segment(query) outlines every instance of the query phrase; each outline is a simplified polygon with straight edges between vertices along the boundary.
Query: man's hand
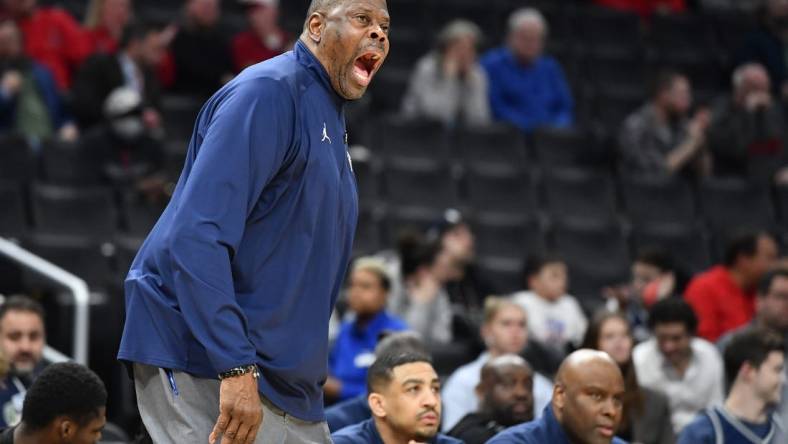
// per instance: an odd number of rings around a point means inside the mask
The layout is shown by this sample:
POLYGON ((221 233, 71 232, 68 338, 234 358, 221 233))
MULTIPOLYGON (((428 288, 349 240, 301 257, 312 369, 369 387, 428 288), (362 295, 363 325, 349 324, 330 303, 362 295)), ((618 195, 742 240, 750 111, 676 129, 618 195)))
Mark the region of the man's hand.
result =
POLYGON ((251 372, 240 376, 223 379, 220 386, 220 413, 216 423, 209 437, 209 443, 214 444, 219 435, 223 436, 220 444, 250 444, 254 442, 258 431, 262 423, 263 415, 257 381, 251 372))

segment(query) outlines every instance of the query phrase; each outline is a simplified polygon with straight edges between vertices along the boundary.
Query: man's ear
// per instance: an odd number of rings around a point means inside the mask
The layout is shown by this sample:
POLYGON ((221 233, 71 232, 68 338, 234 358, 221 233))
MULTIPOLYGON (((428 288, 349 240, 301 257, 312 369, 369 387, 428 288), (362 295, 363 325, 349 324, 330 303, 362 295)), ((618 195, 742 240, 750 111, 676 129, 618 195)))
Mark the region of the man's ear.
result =
POLYGON ((754 373, 756 373, 758 369, 752 366, 752 364, 748 362, 744 362, 740 368, 737 374, 736 379, 740 379, 747 382, 752 379, 754 373))
POLYGON ((71 439, 75 436, 77 428, 77 424, 71 419, 67 417, 58 417, 55 421, 55 426, 57 430, 59 436, 62 440, 67 441, 71 439))
POLYGON ((381 394, 375 393, 373 392, 368 395, 368 404, 373 416, 376 417, 382 418, 386 416, 385 404, 385 400, 381 394))
POLYGON ((553 391, 553 404, 557 409, 562 410, 565 404, 565 388, 560 384, 555 384, 553 391))
POLYGON ((307 33, 310 40, 314 43, 319 44, 322 39, 322 35, 325 27, 325 17, 322 13, 318 12, 314 12, 308 19, 307 24, 307 33))

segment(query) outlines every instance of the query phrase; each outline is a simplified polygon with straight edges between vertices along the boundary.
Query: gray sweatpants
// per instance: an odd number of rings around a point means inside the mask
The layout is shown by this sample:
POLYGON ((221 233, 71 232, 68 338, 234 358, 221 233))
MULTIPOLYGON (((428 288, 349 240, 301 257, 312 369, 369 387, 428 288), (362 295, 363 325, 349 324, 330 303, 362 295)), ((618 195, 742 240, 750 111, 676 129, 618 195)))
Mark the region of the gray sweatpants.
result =
MULTIPOLYGON (((219 394, 220 382, 216 380, 197 378, 185 373, 174 371, 173 376, 179 394, 175 395, 167 374, 163 369, 134 363, 134 379, 139 411, 145 426, 155 444, 191 444, 206 443, 219 414, 219 394)), ((263 412, 263 422, 254 444, 331 444, 330 433, 326 422, 309 422, 298 419, 286 413, 261 396, 263 412)))

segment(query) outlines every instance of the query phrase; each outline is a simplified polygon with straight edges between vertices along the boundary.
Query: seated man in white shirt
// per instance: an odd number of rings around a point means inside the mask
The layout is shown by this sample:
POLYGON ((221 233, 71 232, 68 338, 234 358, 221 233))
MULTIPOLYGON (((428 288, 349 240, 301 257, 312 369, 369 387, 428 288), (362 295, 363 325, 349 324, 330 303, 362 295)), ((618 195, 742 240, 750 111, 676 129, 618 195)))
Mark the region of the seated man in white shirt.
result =
MULTIPOLYGON (((469 413, 477 412, 479 401, 475 390, 480 381, 482 368, 490 359, 509 354, 521 354, 528 343, 527 317, 522 307, 508 299, 489 297, 485 300, 484 322, 481 328, 481 335, 488 349, 474 361, 459 368, 448 378, 442 391, 443 403, 443 418, 442 429, 447 432, 461 419, 469 413)), ((553 384, 548 378, 534 371, 533 379, 534 417, 538 416, 551 399, 553 384)))
POLYGON ((534 339, 545 345, 553 348, 563 356, 573 349, 579 347, 583 340, 588 323, 587 319, 578 302, 573 296, 567 294, 568 278, 567 264, 560 257, 548 255, 536 255, 528 258, 524 268, 524 282, 529 290, 515 293, 512 299, 522 306, 529 316, 529 331, 534 339))
POLYGON ((672 414, 672 422, 675 433, 679 434, 699 411, 722 403, 724 390, 724 373, 722 360, 715 346, 708 342, 695 336, 698 320, 690 305, 682 299, 670 298, 658 302, 652 307, 649 318, 649 325, 653 334, 653 338, 639 345, 633 351, 633 359, 640 385, 664 393, 668 398, 672 414))

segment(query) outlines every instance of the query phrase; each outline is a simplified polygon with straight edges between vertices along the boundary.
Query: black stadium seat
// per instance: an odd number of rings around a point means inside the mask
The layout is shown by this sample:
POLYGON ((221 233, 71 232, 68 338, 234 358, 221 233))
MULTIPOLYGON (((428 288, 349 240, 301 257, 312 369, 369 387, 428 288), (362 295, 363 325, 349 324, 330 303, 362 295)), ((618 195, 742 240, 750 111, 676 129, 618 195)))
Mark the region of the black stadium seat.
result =
POLYGON ((129 270, 136 255, 144 240, 143 238, 137 237, 129 237, 123 236, 114 239, 115 251, 114 258, 115 262, 113 267, 118 277, 118 282, 122 283, 129 270))
POLYGON ((162 113, 168 138, 176 140, 183 140, 187 141, 191 139, 197 116, 205 100, 197 96, 183 95, 167 95, 162 98, 162 113))
POLYGON ((25 204, 25 198, 21 186, 14 182, 0 182, 0 236, 17 236, 22 235, 27 232, 28 225, 25 204))
POLYGON ((424 159, 438 161, 445 161, 449 159, 448 148, 448 143, 446 131, 440 123, 421 120, 411 120, 398 117, 390 117, 380 122, 379 130, 377 136, 377 144, 382 150, 384 156, 388 159, 424 159))
POLYGON ((777 196, 778 206, 780 213, 782 226, 784 231, 788 231, 788 184, 784 184, 777 187, 777 196))
POLYGON ((465 181, 467 188, 468 203, 475 211, 491 211, 520 214, 524 213, 535 214, 538 208, 537 195, 533 178, 521 169, 500 167, 496 168, 475 167, 471 166, 466 170, 465 181))
POLYGON ((607 221, 614 219, 616 214, 616 201, 614 185, 612 179, 603 172, 593 170, 575 169, 557 169, 546 173, 543 179, 543 184, 548 213, 554 219, 558 221, 570 219, 579 220, 588 219, 607 221))
POLYGON ((583 40, 593 54, 602 55, 631 56, 636 55, 641 46, 641 40, 640 17, 636 14, 629 12, 623 12, 611 9, 601 8, 593 8, 576 16, 583 40))
POLYGON ((649 35, 649 45, 660 54, 686 55, 686 59, 691 59, 699 50, 708 52, 713 46, 714 41, 710 21, 703 16, 691 14, 656 14, 652 20, 649 35))
POLYGON ((664 226, 660 227, 636 227, 633 237, 636 253, 646 248, 660 248, 670 253, 676 265, 685 273, 698 273, 708 268, 713 262, 708 239, 700 229, 696 227, 664 226))
POLYGON ((628 91, 640 94, 644 94, 647 90, 646 73, 646 68, 642 59, 638 56, 620 57, 603 57, 597 56, 592 58, 588 58, 583 61, 583 65, 594 84, 600 90, 626 89, 628 91))
POLYGON ((37 184, 32 187, 32 202, 34 225, 38 232, 50 234, 60 234, 81 235, 99 237, 108 237, 116 232, 117 222, 117 213, 111 189, 103 188, 79 188, 37 184))
MULTIPOLYGON (((109 255, 105 250, 105 245, 89 237, 79 236, 42 235, 33 235, 22 244, 34 253, 83 279, 92 287, 104 287, 115 277, 110 262, 109 255)), ((39 278, 34 278, 37 283, 39 278)))
POLYGON ((516 259, 501 257, 489 256, 491 257, 480 257, 476 263, 482 275, 489 281, 493 283, 496 290, 501 294, 508 294, 524 289, 524 281, 522 276, 523 268, 523 263, 521 258, 516 259))
POLYGON ((570 273, 570 289, 576 296, 589 298, 598 298, 600 289, 604 286, 622 282, 627 278, 630 261, 630 257, 628 245, 622 229, 617 224, 595 223, 573 223, 558 223, 553 229, 553 234, 555 250, 569 265, 570 273))
POLYGON ((398 241, 403 234, 425 233, 439 221, 443 219, 444 209, 409 207, 396 207, 388 210, 383 225, 385 237, 385 246, 390 248, 396 246, 398 241))
POLYGON ((494 214, 480 214, 474 220, 472 225, 476 240, 478 253, 483 256, 495 256, 516 259, 521 259, 529 254, 540 253, 545 250, 545 244, 544 233, 537 218, 525 216, 514 216, 494 214))
POLYGON ((145 197, 132 192, 124 194, 122 201, 122 215, 124 231, 133 235, 142 236, 146 236, 150 231, 158 220, 167 205, 167 201, 153 202, 148 201, 145 197))
POLYGON ((67 185, 98 185, 102 178, 102 167, 95 154, 87 151, 78 143, 69 143, 57 141, 49 141, 43 145, 42 158, 43 173, 47 183, 67 185))
POLYGON ((381 238, 382 238, 379 218, 372 210, 362 209, 359 214, 353 247, 353 252, 354 256, 373 254, 381 249, 381 238))
POLYGON ((378 114, 395 113, 401 109, 401 102, 406 93, 410 76, 410 69, 401 67, 384 65, 384 68, 377 73, 374 80, 369 88, 368 93, 371 98, 372 107, 378 114))
POLYGON ((706 220, 715 235, 723 239, 727 238, 733 233, 748 229, 756 229, 775 230, 776 224, 775 212, 768 187, 748 182, 742 179, 728 178, 716 178, 701 182, 699 193, 700 202, 706 220))
POLYGON ((590 135, 577 130, 544 128, 535 130, 533 137, 533 145, 536 157, 542 167, 567 166, 577 166, 589 163, 589 158, 595 147, 594 139, 590 135))
POLYGON ((452 138, 452 145, 467 166, 485 164, 502 165, 518 167, 525 166, 527 156, 525 139, 522 131, 514 127, 499 125, 485 127, 459 129, 452 138))
POLYGON ((674 225, 688 226, 692 225, 695 219, 695 208, 692 189, 686 181, 680 178, 665 175, 649 176, 627 175, 621 181, 624 206, 627 214, 635 226, 674 225))
POLYGON ((409 162, 389 162, 383 173, 388 203, 400 206, 421 207, 441 209, 453 206, 457 203, 457 188, 450 167, 441 164, 420 162, 413 163, 409 162))
POLYGON ((37 172, 36 163, 30 147, 25 139, 20 136, 12 134, 0 137, 0 179, 7 181, 29 182, 35 179, 37 172))

